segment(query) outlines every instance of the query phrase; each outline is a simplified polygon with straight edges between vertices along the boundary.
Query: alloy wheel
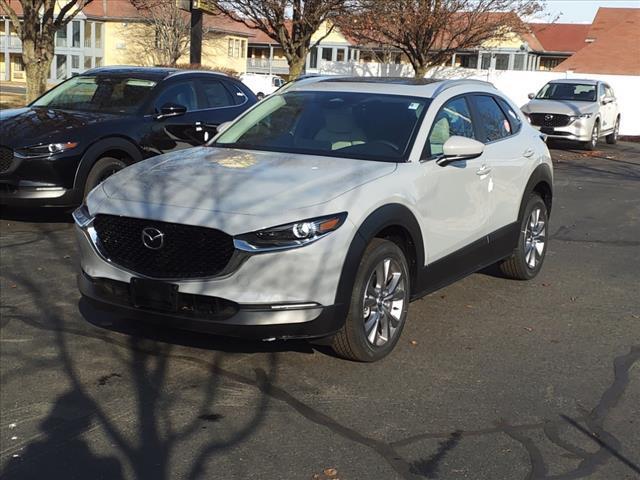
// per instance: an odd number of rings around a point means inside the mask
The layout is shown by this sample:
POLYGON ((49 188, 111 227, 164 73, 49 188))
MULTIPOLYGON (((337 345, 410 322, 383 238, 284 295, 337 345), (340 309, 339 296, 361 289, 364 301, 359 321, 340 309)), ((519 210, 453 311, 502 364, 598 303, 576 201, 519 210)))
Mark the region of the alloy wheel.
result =
POLYGON ((597 145, 599 134, 599 129, 598 124, 596 124, 593 129, 592 133, 591 142, 592 147, 595 148, 597 145))
POLYGON ((542 208, 538 207, 531 211, 524 233, 524 248, 525 262, 530 269, 535 269, 541 261, 544 252, 546 240, 546 223, 542 208))
POLYGON ((377 347, 383 346, 393 338, 399 330, 402 315, 407 297, 407 292, 405 286, 405 279, 400 264, 392 258, 386 258, 379 263, 371 274, 366 287, 363 302, 363 319, 366 338, 371 345, 377 347))

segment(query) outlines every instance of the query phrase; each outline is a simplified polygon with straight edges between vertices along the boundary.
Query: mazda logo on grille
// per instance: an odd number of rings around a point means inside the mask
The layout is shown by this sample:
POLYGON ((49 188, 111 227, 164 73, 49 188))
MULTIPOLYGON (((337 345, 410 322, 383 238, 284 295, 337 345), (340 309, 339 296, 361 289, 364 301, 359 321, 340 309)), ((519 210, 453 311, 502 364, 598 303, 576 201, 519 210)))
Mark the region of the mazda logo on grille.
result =
POLYGON ((144 245, 146 247, 153 250, 157 250, 162 248, 164 243, 164 233, 155 228, 151 227, 145 227, 142 231, 142 242, 144 245))
POLYGON ((549 121, 553 119, 554 117, 554 115, 550 114, 546 114, 544 118, 547 121, 549 121))

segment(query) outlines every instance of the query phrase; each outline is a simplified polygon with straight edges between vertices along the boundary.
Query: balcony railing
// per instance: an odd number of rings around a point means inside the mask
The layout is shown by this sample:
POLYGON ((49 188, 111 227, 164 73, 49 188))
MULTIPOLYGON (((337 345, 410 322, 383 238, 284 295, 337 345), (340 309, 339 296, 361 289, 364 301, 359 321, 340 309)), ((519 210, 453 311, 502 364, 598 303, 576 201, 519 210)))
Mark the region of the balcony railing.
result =
POLYGON ((21 41, 19 37, 15 35, 0 35, 0 48, 4 49, 8 43, 9 48, 21 49, 22 45, 21 41))
POLYGON ((284 74, 288 73, 289 69, 288 62, 284 59, 253 58, 247 58, 247 72, 252 73, 267 73, 284 74))

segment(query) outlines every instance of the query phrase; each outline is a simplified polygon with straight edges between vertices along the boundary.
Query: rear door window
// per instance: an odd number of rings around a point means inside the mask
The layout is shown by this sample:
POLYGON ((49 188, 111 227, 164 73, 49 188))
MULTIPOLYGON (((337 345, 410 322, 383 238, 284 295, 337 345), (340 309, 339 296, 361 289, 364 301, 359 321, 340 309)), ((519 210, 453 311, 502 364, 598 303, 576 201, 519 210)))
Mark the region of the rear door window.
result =
POLYGON ((228 107, 236 105, 236 101, 232 96, 230 92, 219 79, 199 79, 202 96, 202 100, 205 105, 203 108, 211 109, 216 108, 228 107))
POLYGON ((520 130, 522 123, 521 119, 515 111, 507 101, 500 97, 494 97, 498 102, 509 121, 511 126, 511 132, 514 134, 520 130))
POLYGON ((479 121, 483 128, 484 138, 479 139, 484 143, 488 143, 508 137, 513 133, 510 122, 496 101, 492 96, 484 95, 474 95, 474 99, 479 121))

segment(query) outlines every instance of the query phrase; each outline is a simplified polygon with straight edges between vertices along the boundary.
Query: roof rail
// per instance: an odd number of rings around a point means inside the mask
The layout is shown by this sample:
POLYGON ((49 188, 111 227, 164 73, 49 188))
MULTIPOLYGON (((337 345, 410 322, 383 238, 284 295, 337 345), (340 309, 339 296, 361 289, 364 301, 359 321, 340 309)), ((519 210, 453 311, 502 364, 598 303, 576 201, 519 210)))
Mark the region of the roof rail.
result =
POLYGON ((454 79, 452 80, 443 80, 436 88, 434 92, 433 97, 435 97, 444 91, 450 88, 461 85, 474 85, 495 88, 495 86, 491 83, 486 81, 471 79, 454 79))

